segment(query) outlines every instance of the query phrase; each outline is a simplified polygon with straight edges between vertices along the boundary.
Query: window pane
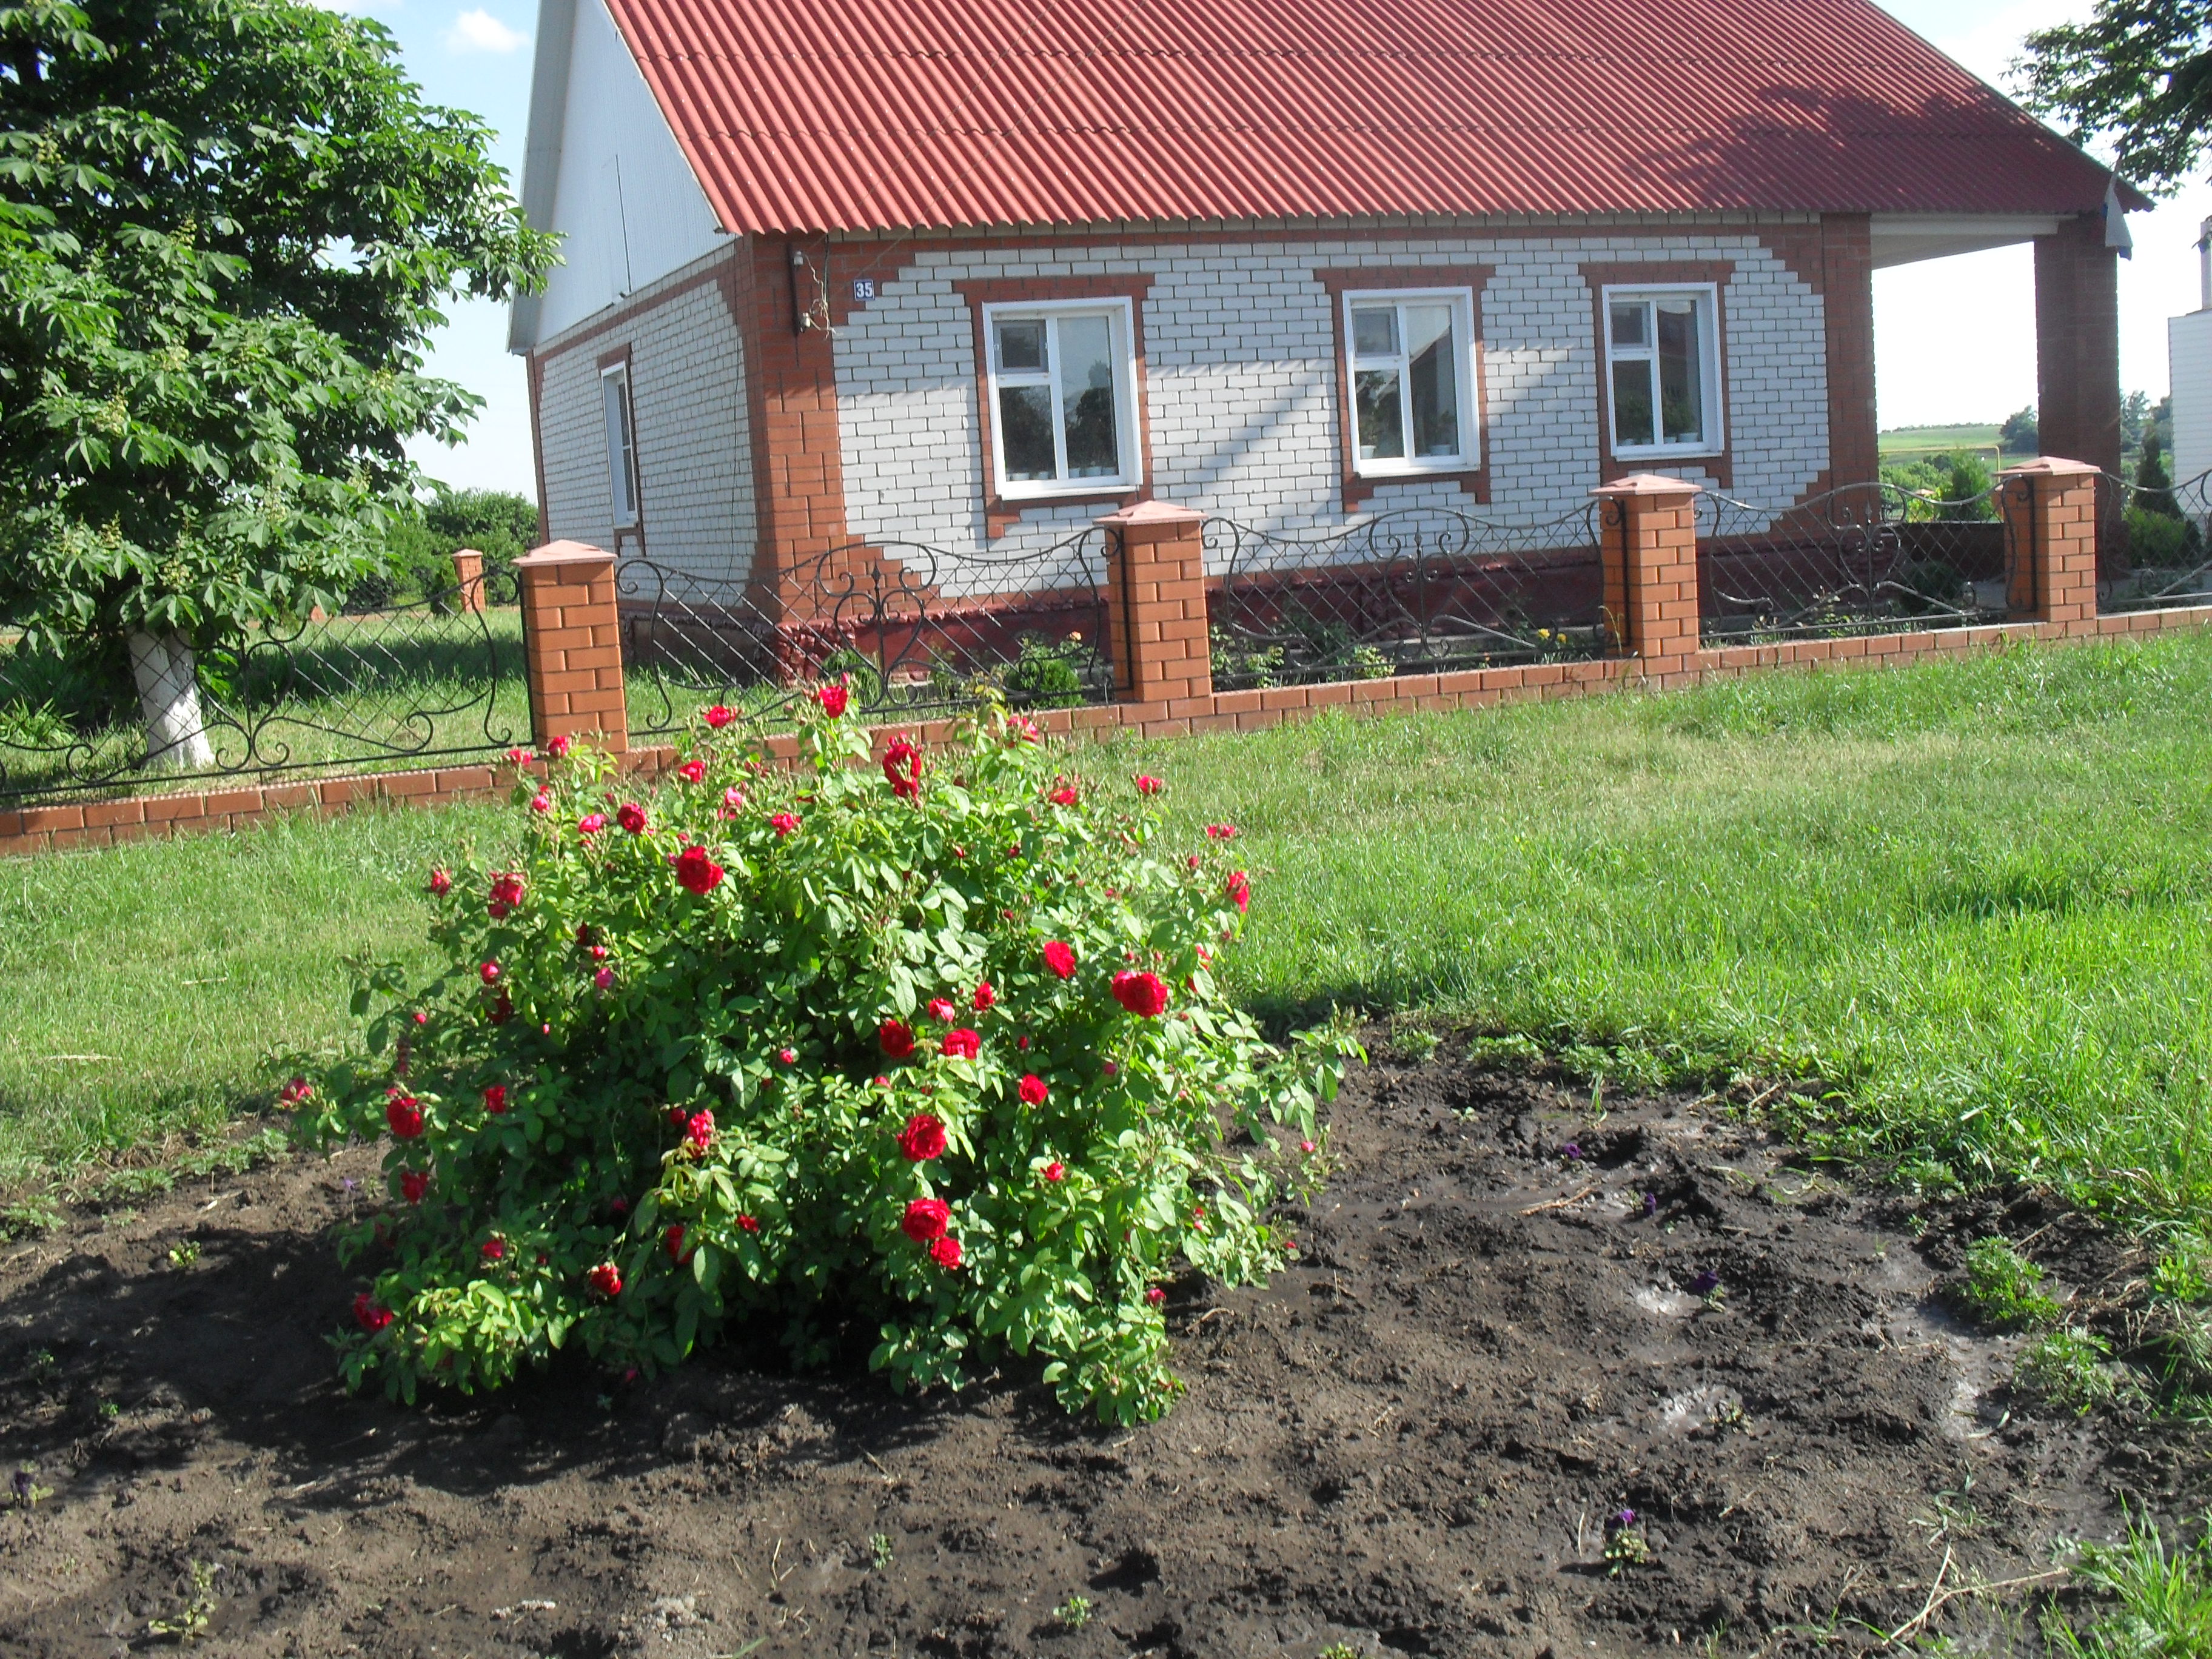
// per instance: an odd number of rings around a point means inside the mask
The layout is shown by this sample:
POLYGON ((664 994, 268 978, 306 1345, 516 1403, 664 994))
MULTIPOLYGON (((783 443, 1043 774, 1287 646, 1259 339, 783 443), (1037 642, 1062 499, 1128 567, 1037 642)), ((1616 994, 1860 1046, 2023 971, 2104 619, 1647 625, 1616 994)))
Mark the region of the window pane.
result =
POLYGON ((1042 372, 1047 368, 1044 321, 1038 319, 1015 321, 1001 321, 996 325, 1000 373, 1042 372))
POLYGON ((1695 443, 1704 440, 1704 397, 1699 322, 1700 304, 1694 297, 1660 301, 1656 307, 1656 328, 1664 443, 1695 443))
POLYGON ((1352 313, 1354 348, 1356 355, 1390 356, 1398 353, 1395 307, 1369 308, 1355 307, 1352 313))
POLYGON ((626 526, 636 520, 633 494, 633 448, 625 379, 620 374, 605 376, 602 382, 613 524, 626 526))
POLYGON ((1649 344, 1646 325, 1646 304, 1640 301, 1615 303, 1612 307, 1612 342, 1614 347, 1642 347, 1649 344))
POLYGON ((1655 441, 1650 362, 1638 359, 1615 362, 1612 365, 1616 446, 1622 447, 1652 445, 1655 441))
POLYGON ((1458 398, 1451 307, 1417 305, 1404 309, 1415 456, 1425 459, 1450 459, 1460 454, 1458 398))
POLYGON ((1103 317, 1069 317, 1058 321, 1068 477, 1076 478, 1115 477, 1120 473, 1111 324, 1103 317))
POLYGON ((1043 385, 1000 389, 1000 440, 1006 477, 1010 482, 1051 482, 1056 478, 1050 388, 1043 385))
POLYGON ((1364 460, 1403 459, 1405 453, 1401 404, 1399 372, 1362 370, 1355 374, 1355 396, 1358 457, 1364 460))

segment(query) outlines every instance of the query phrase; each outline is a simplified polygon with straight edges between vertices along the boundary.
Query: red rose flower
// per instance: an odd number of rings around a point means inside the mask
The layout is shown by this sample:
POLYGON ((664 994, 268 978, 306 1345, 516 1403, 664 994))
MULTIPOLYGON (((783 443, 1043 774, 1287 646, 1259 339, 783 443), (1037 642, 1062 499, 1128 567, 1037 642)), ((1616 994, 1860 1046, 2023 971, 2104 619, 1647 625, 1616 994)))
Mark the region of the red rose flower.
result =
POLYGON ((963 1246, 958 1239, 949 1237, 937 1238, 929 1246, 929 1253, 935 1264, 947 1271, 955 1271, 960 1267, 963 1254, 963 1246))
POLYGON ((481 981, 487 986, 495 984, 501 976, 502 970, 500 964, 495 960, 488 960, 481 963, 478 969, 481 981))
POLYGON ((388 1100, 386 1115, 391 1132, 398 1139, 408 1140, 419 1137, 423 1129, 424 1115, 416 1097, 402 1094, 394 1096, 388 1100))
POLYGON ((647 826, 646 814, 636 803, 625 803, 619 807, 616 814, 617 821, 623 830, 635 836, 643 833, 647 826))
POLYGON ((279 1093, 279 1103, 288 1108, 299 1106, 311 1099, 314 1092, 313 1086, 304 1077, 295 1076, 287 1082, 279 1093))
POLYGON ((1042 1079, 1035 1073, 1024 1075, 1018 1085, 1018 1097, 1024 1103, 1034 1106, 1046 1103, 1049 1097, 1048 1088, 1042 1079))
POLYGON ((1158 794, 1164 787, 1164 781, 1156 777, 1141 774, 1137 775, 1134 781, 1136 789, 1140 795, 1148 797, 1158 794))
POLYGON ((949 1225, 949 1205, 941 1198, 915 1199, 907 1205, 901 1224, 902 1231, 914 1242, 926 1244, 945 1237, 949 1225))
POLYGON ((404 1169, 399 1174, 399 1185, 403 1199, 410 1205, 419 1204, 428 1191, 430 1179, 426 1172, 404 1169))
POLYGON ((1076 971, 1077 961, 1073 949, 1063 942, 1055 940, 1048 942, 1043 946, 1042 954, 1044 963, 1052 973, 1063 981, 1072 978, 1076 971))
POLYGON ((912 1058, 915 1049, 915 1037, 910 1027, 896 1018, 887 1018, 879 1026, 878 1034, 879 1044, 884 1054, 894 1060, 903 1060, 912 1058))
POLYGON ((886 748, 882 763, 884 775, 896 797, 907 799, 919 799, 923 765, 921 751, 908 740, 902 738, 893 739, 886 748))
POLYGON ((513 1017, 514 1010, 511 996, 506 989, 501 988, 489 1015, 489 1021, 495 1024, 502 1024, 513 1017))
POLYGON ((717 704, 704 710, 702 717, 705 722, 710 728, 719 731, 736 720, 736 713, 726 706, 717 704))
POLYGON ((703 848, 694 846, 684 848, 673 862, 680 884, 693 894, 703 896, 725 879, 725 869, 712 859, 703 848))
POLYGON ((394 1316, 391 1310, 374 1300, 366 1291, 356 1294, 352 1305, 353 1316, 358 1328, 374 1336, 392 1323, 394 1316))
POLYGON ((434 896, 443 896, 450 893, 453 886, 453 878, 450 872, 443 868, 434 868, 429 877, 428 890, 434 896))
POLYGON ((761 1224, 757 1218, 750 1214, 740 1214, 736 1218, 736 1224, 742 1231, 757 1234, 759 1231, 761 1224))
POLYGON ((787 837, 799 828, 801 821, 797 816, 788 813, 777 813, 769 819, 772 829, 779 838, 787 837))
POLYGON ((1299 1150, 1302 1154, 1310 1156, 1316 1151, 1316 1143, 1310 1139, 1304 1139, 1299 1142, 1299 1150))
POLYGON ((742 791, 734 786, 726 788, 718 816, 726 818, 732 817, 744 810, 746 805, 746 799, 742 791))
POLYGON ((485 1109, 489 1115, 502 1115, 507 1109, 507 1087, 501 1083, 486 1086, 483 1091, 483 1100, 485 1109))
POLYGON ((605 830, 607 821, 605 815, 596 811, 586 815, 579 820, 577 827, 580 835, 587 836, 598 834, 605 830))
POLYGON ((1079 803, 1079 796, 1078 790, 1073 786, 1062 782, 1048 793, 1048 798, 1052 804, 1064 807, 1073 807, 1079 803))
POLYGON ((677 769, 677 775, 684 782, 696 784, 702 781, 707 769, 704 762, 695 758, 686 762, 677 769))
POLYGON ((530 799, 529 807, 534 812, 541 815, 550 812, 553 805, 552 796, 541 789, 530 799))
POLYGON ((1058 1183, 1066 1177, 1066 1165, 1062 1163, 1055 1159, 1047 1165, 1042 1172, 1044 1180, 1049 1183, 1058 1183))
POLYGON ((976 1012, 986 1011, 994 1006, 997 1000, 997 995, 994 987, 987 980, 978 985, 972 996, 972 1006, 976 1012))
POLYGON ((596 969, 593 975, 593 983, 596 989, 605 991, 611 988, 616 977, 613 969, 609 966, 601 966, 596 969))
POLYGON ((686 1259, 684 1248, 686 1229, 683 1223, 671 1224, 664 1232, 664 1247, 672 1261, 681 1262, 686 1259))
POLYGON ((685 1127, 688 1121, 689 1115, 682 1106, 672 1105, 667 1109, 665 1115, 670 1126, 680 1130, 685 1127))
POLYGON ((980 1051, 980 1038, 978 1033, 970 1029, 962 1028, 946 1033, 940 1042, 940 1052, 945 1056, 971 1060, 977 1058, 980 1051))
POLYGON ((956 1017, 957 1012, 953 1005, 948 999, 938 998, 931 1000, 927 1006, 926 1013, 931 1020, 939 1023, 950 1024, 956 1017))
POLYGON ((490 884, 488 909, 495 919, 522 903, 526 892, 526 884, 520 872, 500 872, 494 875, 490 884))
POLYGON ((787 1066, 794 1065, 798 1057, 794 1049, 787 1047, 779 1050, 777 1056, 779 1063, 787 1066))
POLYGON ((537 757, 531 749, 517 747, 509 749, 505 756, 510 764, 519 769, 532 763, 537 757))
POLYGON ((1165 1292, 1161 1287, 1153 1286, 1147 1289, 1145 1299, 1149 1305, 1157 1306, 1165 1300, 1165 1292))
POLYGON ((546 747, 548 754, 555 758, 565 758, 570 751, 571 743, 568 736, 556 734, 547 741, 546 747))
POLYGON ((587 1284, 592 1290, 608 1298, 618 1296, 623 1288, 623 1279, 618 1269, 612 1262, 604 1262, 592 1268, 586 1276, 587 1284))
POLYGON ((686 1139, 695 1156, 703 1156, 708 1151, 713 1140, 714 1131, 714 1119, 710 1110, 703 1110, 688 1118, 686 1125, 686 1139))
POLYGON ((1143 1018, 1155 1018, 1165 1010, 1169 999, 1168 988, 1158 975, 1150 972, 1136 973, 1123 972, 1113 975, 1111 988, 1114 997, 1127 1012, 1143 1018))
POLYGON ((1206 826, 1206 834, 1211 839, 1225 841, 1235 837, 1238 832, 1234 826, 1227 823, 1217 823, 1206 826))
POLYGON ((942 1155, 947 1146, 945 1125, 934 1115, 925 1113, 913 1115, 898 1138, 898 1144, 904 1157, 911 1162, 921 1163, 933 1160, 942 1155))
POLYGON ((485 1241, 480 1247, 480 1256, 487 1261, 497 1261, 502 1260, 507 1253, 507 1246, 502 1239, 495 1237, 485 1241))
POLYGON ((1231 874, 1225 884, 1225 894, 1236 906, 1241 914, 1248 912, 1249 902, 1249 878, 1246 872, 1237 871, 1231 874))
POLYGON ((848 711, 848 692, 846 684, 842 682, 818 686, 814 693, 816 700, 825 714, 831 719, 840 718, 848 711))

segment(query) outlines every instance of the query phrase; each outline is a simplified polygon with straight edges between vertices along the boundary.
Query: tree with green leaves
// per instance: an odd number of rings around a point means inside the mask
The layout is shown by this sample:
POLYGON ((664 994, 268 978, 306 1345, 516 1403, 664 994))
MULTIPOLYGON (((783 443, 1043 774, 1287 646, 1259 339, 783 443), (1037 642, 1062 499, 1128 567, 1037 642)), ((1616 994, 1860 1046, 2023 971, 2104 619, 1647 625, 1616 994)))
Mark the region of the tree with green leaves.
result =
POLYGON ((2099 0, 2088 21, 2030 33, 2021 65, 2029 108, 2069 125, 2076 142, 2109 141, 2119 173, 2153 195, 2170 194, 2179 188, 2200 159, 2212 131, 2212 0, 2099 0))
POLYGON ((453 441, 482 400, 422 371, 424 343, 456 295, 501 298, 540 282, 553 259, 550 239, 526 227, 476 118, 426 103, 401 70, 396 42, 380 25, 286 0, 0 0, 0 621, 22 630, 22 649, 96 655, 131 672, 153 766, 196 767, 210 758, 199 708, 200 661, 339 598, 369 562, 391 515, 412 512, 417 477, 403 446, 419 434, 453 441))

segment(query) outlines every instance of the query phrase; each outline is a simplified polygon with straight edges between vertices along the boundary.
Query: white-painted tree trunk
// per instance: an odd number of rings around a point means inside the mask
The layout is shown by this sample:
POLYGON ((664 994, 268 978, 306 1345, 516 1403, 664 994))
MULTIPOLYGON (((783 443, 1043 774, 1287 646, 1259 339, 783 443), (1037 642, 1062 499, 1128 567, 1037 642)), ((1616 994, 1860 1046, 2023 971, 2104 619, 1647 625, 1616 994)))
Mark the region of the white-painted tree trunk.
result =
POLYGON ((129 637, 129 649, 147 738, 146 767, 155 771, 185 771, 202 769, 212 763, 213 753, 204 727, 193 651, 179 635, 137 631, 129 637))

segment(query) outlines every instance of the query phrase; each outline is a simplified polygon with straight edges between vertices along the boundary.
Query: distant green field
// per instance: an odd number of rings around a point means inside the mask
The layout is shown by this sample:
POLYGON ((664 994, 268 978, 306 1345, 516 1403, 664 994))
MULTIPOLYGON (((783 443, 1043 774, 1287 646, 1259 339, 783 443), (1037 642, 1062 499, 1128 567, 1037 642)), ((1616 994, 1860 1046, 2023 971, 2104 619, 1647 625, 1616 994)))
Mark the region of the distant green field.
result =
POLYGON ((1996 423, 1936 427, 1914 427, 1887 429, 1879 433, 1879 454, 1884 463, 1911 461, 1923 455, 1962 451, 1991 459, 2000 457, 1999 426, 1996 423))

